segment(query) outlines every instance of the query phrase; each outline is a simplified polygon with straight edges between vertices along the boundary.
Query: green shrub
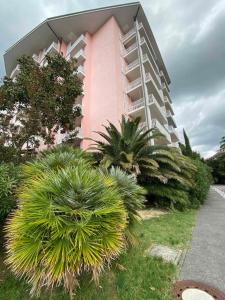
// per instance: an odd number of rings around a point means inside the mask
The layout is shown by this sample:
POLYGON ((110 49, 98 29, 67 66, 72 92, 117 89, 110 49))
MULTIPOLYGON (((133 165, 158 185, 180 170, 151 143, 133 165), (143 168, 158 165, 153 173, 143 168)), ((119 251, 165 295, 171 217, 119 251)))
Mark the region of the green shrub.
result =
MULTIPOLYGON (((124 233, 127 216, 120 194, 115 187, 107 185, 99 171, 88 167, 82 158, 73 166, 48 170, 43 169, 38 174, 34 172, 30 179, 25 180, 19 194, 20 207, 11 216, 6 227, 7 237, 7 263, 18 277, 24 277, 32 286, 32 293, 39 293, 42 287, 51 289, 55 286, 62 284, 71 297, 74 289, 78 283, 80 275, 85 272, 91 273, 94 280, 97 280, 100 273, 104 266, 119 255, 124 246, 124 233)), ((38 170, 37 163, 34 163, 34 170, 38 170)), ((29 164, 30 172, 33 165, 29 164)), ((46 163, 47 156, 43 159, 46 163)))
POLYGON ((197 159, 193 160, 194 166, 195 165, 197 170, 194 174, 194 184, 192 188, 190 189, 189 193, 189 197, 190 205, 192 208, 196 208, 203 204, 205 200, 212 180, 210 170, 208 166, 203 162, 197 159))
POLYGON ((143 187, 139 186, 137 183, 136 177, 134 175, 128 174, 119 168, 112 167, 109 171, 105 169, 101 172, 107 175, 105 179, 107 186, 118 188, 117 189, 123 201, 123 203, 127 213, 127 218, 128 224, 125 233, 126 238, 127 242, 131 245, 135 244, 136 240, 133 229, 134 229, 134 224, 140 222, 140 217, 138 213, 138 210, 144 207, 144 203, 145 199, 146 191, 143 187))
POLYGON ((0 167, 0 220, 2 220, 6 218, 12 209, 16 207, 16 200, 15 191, 19 181, 19 167, 17 167, 12 164, 1 164, 0 167))
POLYGON ((216 184, 225 184, 225 153, 221 153, 216 157, 207 161, 208 166, 211 168, 213 179, 216 184))
POLYGON ((69 146, 63 145, 59 145, 51 149, 44 151, 33 161, 23 165, 22 168, 22 175, 27 178, 33 177, 34 176, 38 176, 41 172, 45 172, 62 169, 68 166, 75 167, 81 162, 85 168, 90 168, 92 160, 91 156, 87 153, 78 148, 74 148, 69 146))

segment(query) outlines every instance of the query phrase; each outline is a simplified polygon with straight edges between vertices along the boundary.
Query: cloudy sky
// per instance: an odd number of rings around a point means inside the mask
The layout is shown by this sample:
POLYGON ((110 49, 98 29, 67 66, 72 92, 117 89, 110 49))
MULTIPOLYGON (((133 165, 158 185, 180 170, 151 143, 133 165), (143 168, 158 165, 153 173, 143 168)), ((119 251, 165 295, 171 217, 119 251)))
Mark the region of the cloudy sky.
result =
MULTIPOLYGON (((193 1, 183 0, 142 0, 141 2, 144 8, 164 59, 172 81, 171 91, 178 128, 181 137, 182 128, 186 129, 194 149, 206 156, 212 155, 218 147, 219 140, 225 133, 225 37, 224 33, 225 25, 225 0, 197 0, 193 1)), ((25 34, 47 17, 110 5, 131 2, 124 0, 119 1, 115 0, 26 0, 0 0, 1 7, 0 14, 0 78, 5 74, 3 56, 5 50, 25 34)))

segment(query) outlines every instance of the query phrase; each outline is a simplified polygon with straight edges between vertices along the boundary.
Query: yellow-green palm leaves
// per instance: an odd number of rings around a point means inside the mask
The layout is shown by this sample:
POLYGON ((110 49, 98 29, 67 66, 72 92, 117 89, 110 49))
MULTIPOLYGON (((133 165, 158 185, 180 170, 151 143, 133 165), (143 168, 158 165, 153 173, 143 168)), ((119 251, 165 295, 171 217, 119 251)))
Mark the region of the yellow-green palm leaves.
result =
POLYGON ((13 213, 6 226, 8 255, 7 256, 7 263, 16 275, 26 278, 32 286, 32 293, 39 293, 42 287, 51 288, 57 285, 63 285, 72 297, 72 293, 82 272, 91 272, 95 281, 104 266, 117 256, 124 247, 124 231, 126 227, 127 217, 120 194, 114 186, 107 186, 99 172, 90 168, 81 160, 75 167, 71 166, 45 172, 33 173, 30 179, 24 182, 19 194, 20 203, 19 208, 13 213))

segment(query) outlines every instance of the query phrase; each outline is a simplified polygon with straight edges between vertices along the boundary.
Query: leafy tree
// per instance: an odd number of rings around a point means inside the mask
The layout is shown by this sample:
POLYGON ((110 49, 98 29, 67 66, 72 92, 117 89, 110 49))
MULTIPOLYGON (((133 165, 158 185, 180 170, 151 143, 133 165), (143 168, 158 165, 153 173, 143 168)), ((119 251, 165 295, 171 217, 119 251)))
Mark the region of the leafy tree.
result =
POLYGON ((16 207, 16 194, 15 196, 16 189, 19 183, 19 176, 20 170, 19 172, 19 167, 15 166, 11 163, 8 164, 4 163, 5 164, 0 164, 0 221, 5 220, 8 215, 11 211, 12 209, 16 207))
POLYGON ((220 149, 223 150, 225 149, 225 137, 224 135, 221 139, 220 144, 220 149))
MULTIPOLYGON (((73 292, 79 281, 79 276, 86 272, 91 273, 94 280, 97 281, 100 273, 106 264, 119 255, 124 246, 124 233, 127 217, 120 194, 115 187, 107 185, 99 171, 89 168, 82 157, 74 165, 56 168, 44 171, 42 163, 39 170, 43 169, 37 174, 38 167, 34 163, 34 171, 29 173, 33 175, 26 179, 20 189, 19 198, 20 203, 19 208, 11 216, 6 227, 7 237, 7 263, 18 277, 23 277, 32 285, 31 294, 39 294, 42 288, 51 288, 62 284, 72 300, 73 292)), ((32 168, 31 162, 28 169, 32 168)))
POLYGON ((75 100, 82 92, 82 83, 76 74, 75 61, 67 62, 60 54, 52 57, 46 56, 47 65, 40 67, 30 56, 22 56, 18 61, 20 72, 14 81, 6 76, 0 89, 0 152, 1 160, 10 160, 9 153, 13 161, 28 157, 30 153, 34 153, 39 146, 41 141, 46 145, 53 145, 56 133, 68 133, 72 139, 76 134, 75 129, 75 119, 79 113, 75 107, 75 100))
POLYGON ((225 153, 219 153, 216 157, 211 159, 207 160, 207 164, 211 167, 213 179, 214 179, 215 183, 221 184, 225 184, 225 153))

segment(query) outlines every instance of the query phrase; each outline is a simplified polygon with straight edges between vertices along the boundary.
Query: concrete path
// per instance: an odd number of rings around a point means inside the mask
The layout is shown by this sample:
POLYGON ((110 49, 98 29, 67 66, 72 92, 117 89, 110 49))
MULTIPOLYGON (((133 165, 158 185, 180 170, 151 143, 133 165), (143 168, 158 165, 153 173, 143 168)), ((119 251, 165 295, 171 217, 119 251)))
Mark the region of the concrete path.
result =
POLYGON ((211 187, 207 200, 198 213, 197 219, 197 223, 193 231, 193 236, 191 244, 184 261, 184 263, 181 268, 180 279, 183 280, 190 280, 199 281, 210 285, 220 290, 225 293, 225 197, 223 197, 211 187))

